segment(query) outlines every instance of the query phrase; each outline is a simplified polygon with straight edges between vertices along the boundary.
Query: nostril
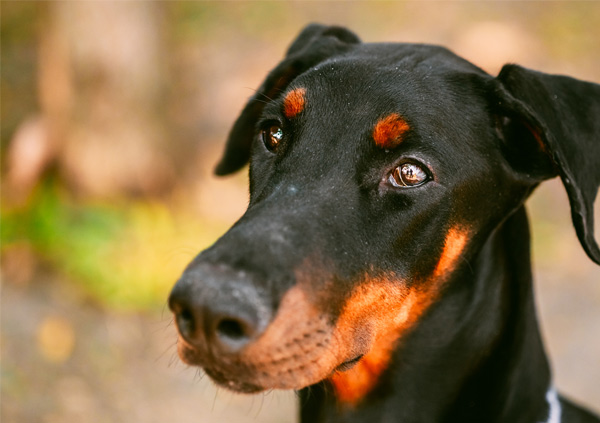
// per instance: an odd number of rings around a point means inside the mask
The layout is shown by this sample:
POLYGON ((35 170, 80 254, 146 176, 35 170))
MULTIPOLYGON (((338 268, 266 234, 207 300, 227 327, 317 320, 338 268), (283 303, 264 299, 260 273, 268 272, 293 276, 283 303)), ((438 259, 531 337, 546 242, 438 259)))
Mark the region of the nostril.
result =
POLYGON ((217 324, 215 330, 215 334, 218 341, 221 345, 231 352, 239 350, 251 341, 255 331, 253 324, 242 319, 227 316, 221 319, 217 324))
POLYGON ((245 329, 243 324, 237 320, 231 319, 223 319, 217 326, 216 330, 219 337, 224 338, 228 338, 235 341, 238 341, 248 336, 245 329))
POLYGON ((176 321, 180 332, 184 337, 189 338, 194 334, 195 330, 195 319, 193 313, 188 309, 183 309, 176 313, 176 321))

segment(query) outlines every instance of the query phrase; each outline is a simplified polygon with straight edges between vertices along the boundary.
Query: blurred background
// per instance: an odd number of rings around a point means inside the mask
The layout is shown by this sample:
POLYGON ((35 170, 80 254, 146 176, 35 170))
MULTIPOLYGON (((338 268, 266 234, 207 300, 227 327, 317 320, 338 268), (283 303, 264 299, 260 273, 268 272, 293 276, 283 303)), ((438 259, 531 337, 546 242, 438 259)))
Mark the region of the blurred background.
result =
MULTIPOLYGON (((34 422, 295 422, 296 416, 295 394, 276 392, 255 396, 241 396, 215 389, 204 375, 179 363, 175 349, 176 336, 166 304, 167 294, 188 261, 210 244, 242 214, 247 204, 247 178, 244 172, 220 180, 211 175, 230 126, 243 105, 303 26, 312 21, 349 26, 365 41, 405 41, 443 44, 495 75, 506 61, 600 83, 600 2, 350 2, 143 2, 1 1, 1 136, 2 172, 1 240, 2 278, 1 307, 1 422, 34 422)), ((572 230, 566 195, 558 180, 541 186, 529 202, 533 222, 536 286, 543 331, 552 360, 559 390, 600 412, 600 268, 587 259, 572 230)))

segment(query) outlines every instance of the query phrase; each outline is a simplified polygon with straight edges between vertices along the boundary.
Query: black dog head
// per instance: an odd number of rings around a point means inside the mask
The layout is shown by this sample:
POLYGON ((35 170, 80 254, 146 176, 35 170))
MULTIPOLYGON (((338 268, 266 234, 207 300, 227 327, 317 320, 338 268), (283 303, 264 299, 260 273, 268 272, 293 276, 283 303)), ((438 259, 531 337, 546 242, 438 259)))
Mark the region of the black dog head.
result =
POLYGON ((191 263, 171 294, 170 302, 181 334, 179 348, 183 361, 202 366, 216 382, 237 391, 253 392, 271 388, 297 389, 328 379, 340 386, 340 395, 350 400, 365 393, 387 364, 394 346, 458 277, 496 228, 521 205, 538 183, 560 174, 570 198, 574 224, 585 251, 600 264, 600 252, 593 236, 593 204, 600 181, 600 86, 565 77, 545 75, 509 64, 496 79, 442 47, 406 44, 362 44, 356 35, 343 28, 311 25, 302 32, 241 113, 230 134, 224 156, 216 171, 220 176, 236 171, 250 161, 250 202, 247 212, 223 237, 191 263))

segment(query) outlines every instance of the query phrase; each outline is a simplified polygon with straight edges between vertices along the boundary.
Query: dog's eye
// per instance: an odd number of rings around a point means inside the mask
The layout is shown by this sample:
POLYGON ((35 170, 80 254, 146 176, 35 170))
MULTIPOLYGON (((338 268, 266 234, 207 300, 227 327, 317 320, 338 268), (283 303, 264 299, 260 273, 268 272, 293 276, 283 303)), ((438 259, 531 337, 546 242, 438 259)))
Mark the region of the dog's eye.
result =
POLYGON ((281 127, 274 125, 261 131, 261 137, 263 142, 268 150, 272 152, 276 151, 279 144, 283 138, 283 131, 281 127))
POLYGON ((429 180, 429 175, 420 165, 410 162, 402 164, 394 169, 388 179, 393 186, 402 188, 415 187, 423 184, 429 180))

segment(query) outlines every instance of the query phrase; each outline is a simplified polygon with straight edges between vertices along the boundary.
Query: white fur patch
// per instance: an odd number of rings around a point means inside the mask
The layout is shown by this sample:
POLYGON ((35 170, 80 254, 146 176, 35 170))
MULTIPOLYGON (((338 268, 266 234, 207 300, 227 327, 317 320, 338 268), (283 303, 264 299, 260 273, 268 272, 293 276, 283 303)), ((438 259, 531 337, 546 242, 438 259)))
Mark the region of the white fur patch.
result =
POLYGON ((558 398, 556 390, 552 388, 548 390, 546 396, 546 400, 549 406, 549 414, 547 418, 543 423, 561 423, 561 411, 562 413, 560 402, 558 398))

